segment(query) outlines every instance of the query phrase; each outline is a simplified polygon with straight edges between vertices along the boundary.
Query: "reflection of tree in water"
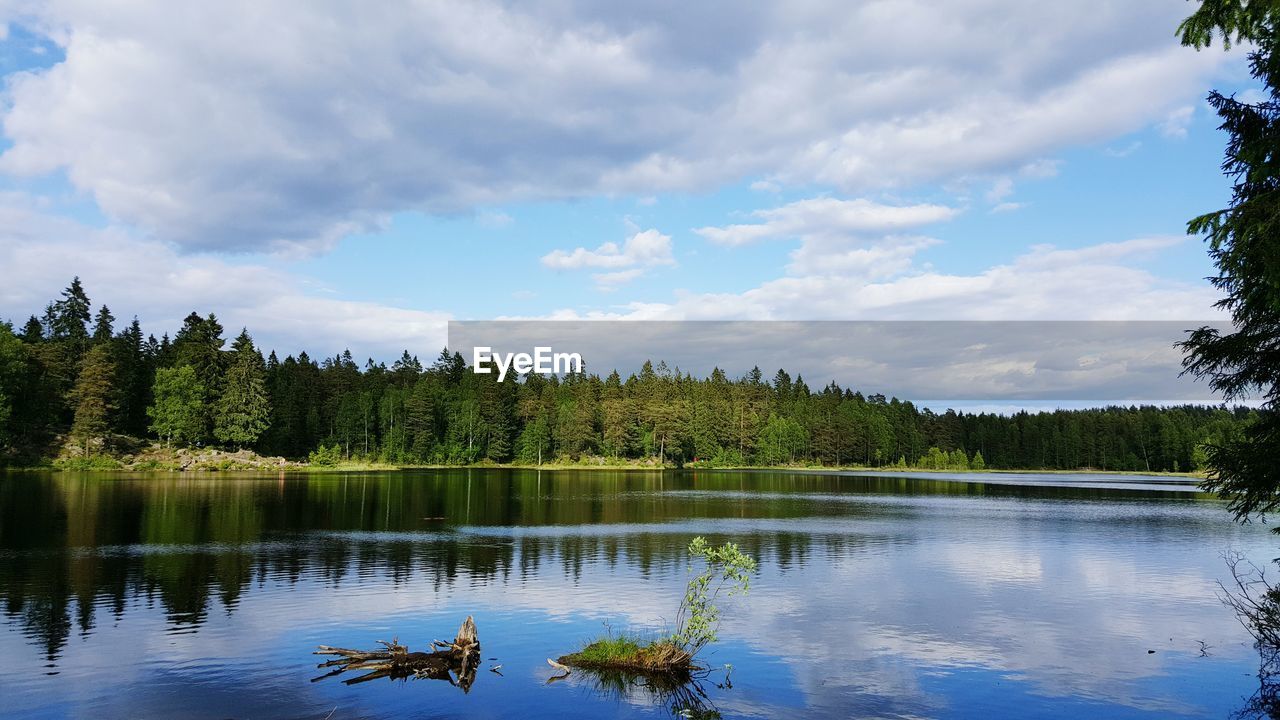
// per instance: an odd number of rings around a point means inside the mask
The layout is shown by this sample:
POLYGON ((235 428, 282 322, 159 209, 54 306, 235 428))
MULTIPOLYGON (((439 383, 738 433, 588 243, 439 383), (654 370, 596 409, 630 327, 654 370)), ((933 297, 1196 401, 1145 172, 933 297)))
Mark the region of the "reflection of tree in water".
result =
POLYGON ((704 684, 708 677, 708 672, 638 674, 624 671, 575 669, 572 676, 578 676, 578 684, 593 692, 620 702, 629 702, 646 706, 666 708, 672 717, 712 720, 720 718, 721 714, 705 691, 704 684))
POLYGON ((1232 715, 1236 718, 1268 718, 1280 720, 1280 588, 1270 584, 1263 568, 1249 561, 1240 553, 1230 553, 1225 557, 1233 579, 1231 588, 1220 584, 1222 600, 1234 610, 1241 623, 1253 637, 1259 654, 1258 689, 1239 711, 1232 715))
POLYGON ((1236 711, 1232 716, 1241 720, 1257 718, 1280 719, 1280 650, 1259 646, 1260 655, 1259 680, 1259 688, 1240 710, 1236 711))
MULTIPOLYGON (((336 588, 370 578, 388 579, 394 584, 428 581, 438 592, 464 577, 473 582, 532 578, 557 569, 576 583, 590 565, 625 566, 643 576, 684 573, 686 534, 644 530, 664 523, 704 520, 876 516, 907 510, 814 499, 813 494, 855 493, 1023 496, 1028 489, 897 478, 859 478, 781 473, 684 473, 488 471, 451 470, 422 473, 328 475, 246 479, 131 475, 109 480, 69 476, 13 476, 0 483, 0 587, 4 612, 54 662, 74 631, 89 634, 104 609, 118 620, 134 608, 160 607, 173 627, 203 625, 215 600, 229 613, 253 583, 319 581, 336 588), (513 532, 506 528, 580 527, 629 526, 624 533, 583 531, 513 532)), ((848 532, 821 533, 759 530, 733 539, 746 553, 783 569, 807 563, 817 544, 831 554, 856 550, 868 539, 848 532)), ((1121 492, 1058 488, 1034 492, 1092 498, 1121 492)), ((700 532, 716 543, 728 539, 713 532, 700 532)))

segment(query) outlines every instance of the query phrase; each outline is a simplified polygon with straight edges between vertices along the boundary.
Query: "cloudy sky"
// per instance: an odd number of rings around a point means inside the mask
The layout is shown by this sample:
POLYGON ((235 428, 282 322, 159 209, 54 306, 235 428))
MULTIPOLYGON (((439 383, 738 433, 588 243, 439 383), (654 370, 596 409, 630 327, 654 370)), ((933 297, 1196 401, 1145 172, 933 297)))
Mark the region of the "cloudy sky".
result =
POLYGON ((229 329, 246 325, 268 347, 327 355, 349 346, 357 356, 433 355, 444 341, 446 320, 518 317, 685 319, 1210 319, 1215 294, 1203 278, 1212 271, 1200 242, 1183 234, 1188 217, 1224 204, 1228 189, 1218 170, 1224 140, 1203 100, 1208 88, 1252 92, 1241 53, 1181 48, 1173 31, 1192 6, 1179 0, 1095 0, 1067 5, 998 0, 746 3, 596 3, 556 0, 515 3, 199 3, 0 0, 0 316, 21 323, 79 274, 92 297, 157 334, 174 329, 189 311, 216 312, 229 329))

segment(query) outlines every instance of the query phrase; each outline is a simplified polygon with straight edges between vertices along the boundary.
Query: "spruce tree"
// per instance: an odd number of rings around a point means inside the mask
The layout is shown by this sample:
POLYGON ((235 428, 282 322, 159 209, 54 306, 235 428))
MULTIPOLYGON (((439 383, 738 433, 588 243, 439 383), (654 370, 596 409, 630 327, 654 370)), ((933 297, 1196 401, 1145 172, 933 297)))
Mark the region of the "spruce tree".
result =
POLYGON ((31 315, 24 326, 20 337, 22 341, 28 344, 35 344, 43 341, 45 334, 45 330, 39 319, 35 315, 31 315))
POLYGON ((103 438, 109 429, 109 419, 116 406, 114 382, 115 366, 108 346, 100 345, 91 349, 85 356, 80 373, 70 397, 75 406, 74 420, 71 430, 72 437, 81 443, 83 454, 87 455, 92 441, 103 438))
POLYGON ((150 404, 150 392, 153 379, 153 372, 149 358, 149 347, 145 340, 138 320, 135 316, 129 326, 115 338, 115 347, 120 401, 118 426, 124 434, 139 436, 146 432, 147 425, 146 407, 150 404))
POLYGON ((184 319, 184 325, 175 335, 172 346, 173 364, 191 366, 205 394, 203 401, 204 415, 201 422, 200 440, 206 440, 213 436, 215 421, 214 413, 222 393, 222 384, 226 366, 226 358, 222 348, 225 342, 222 336, 223 328, 212 313, 204 318, 193 312, 184 319))
POLYGON ((89 338, 87 325, 90 320, 91 303, 84 290, 78 275, 62 294, 62 299, 52 303, 46 311, 49 320, 46 324, 46 328, 54 339, 61 339, 77 341, 84 341, 89 338))
MULTIPOLYGON (((0 451, 11 447, 17 435, 16 420, 21 416, 16 405, 24 390, 23 386, 26 373, 27 354, 24 343, 15 336, 7 323, 0 323, 0 451)), ((0 465, 3 461, 3 453, 0 452, 0 465)))
POLYGON ((113 326, 115 318, 104 303, 95 317, 94 326, 91 338, 94 344, 101 344, 109 342, 112 339, 114 331, 113 326))
POLYGON ((255 443, 268 426, 271 410, 265 384, 265 368, 263 359, 245 329, 233 343, 231 364, 224 379, 222 393, 216 409, 214 434, 219 441, 241 447, 255 443))
POLYGON ((1252 104, 1214 91, 1207 97, 1229 138, 1222 170, 1233 182, 1230 206, 1195 218, 1188 223, 1189 234, 1204 235, 1218 273, 1209 280, 1226 295, 1216 305, 1229 313, 1234 330, 1225 332, 1207 326, 1193 331, 1183 345, 1185 371, 1205 379, 1229 401, 1258 395, 1264 403, 1263 411, 1238 436, 1206 446, 1209 474, 1205 487, 1229 500, 1229 508, 1239 520, 1280 509, 1280 416, 1280 144, 1280 16, 1280 3, 1270 0, 1206 0, 1179 28, 1183 44, 1204 49, 1218 33, 1225 48, 1232 42, 1251 44, 1248 60, 1252 76, 1264 87, 1261 101, 1252 104))

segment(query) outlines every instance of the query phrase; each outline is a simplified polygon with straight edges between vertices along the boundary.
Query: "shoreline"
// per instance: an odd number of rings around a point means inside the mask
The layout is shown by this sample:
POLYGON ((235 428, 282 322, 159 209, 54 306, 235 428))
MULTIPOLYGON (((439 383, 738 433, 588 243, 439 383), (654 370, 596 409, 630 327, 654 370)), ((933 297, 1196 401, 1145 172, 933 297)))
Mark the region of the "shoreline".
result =
POLYGON ((848 466, 752 465, 717 467, 684 466, 632 463, 604 464, 564 463, 523 464, 519 463, 432 464, 350 463, 331 465, 319 465, 293 461, 286 461, 278 465, 265 463, 246 466, 199 465, 190 468, 109 466, 95 467, 60 466, 53 462, 41 465, 0 467, 2 472, 107 473, 156 473, 190 475, 245 474, 277 475, 283 473, 318 474, 378 472, 401 472, 417 470, 541 470, 559 472, 586 471, 610 471, 660 473, 666 472, 781 472, 816 474, 873 474, 878 476, 949 475, 1062 475, 1066 476, 1087 475, 1122 477, 1153 477, 1202 481, 1207 475, 1199 472, 1171 472, 1112 470, 1081 468, 1072 470, 987 468, 983 470, 848 466))

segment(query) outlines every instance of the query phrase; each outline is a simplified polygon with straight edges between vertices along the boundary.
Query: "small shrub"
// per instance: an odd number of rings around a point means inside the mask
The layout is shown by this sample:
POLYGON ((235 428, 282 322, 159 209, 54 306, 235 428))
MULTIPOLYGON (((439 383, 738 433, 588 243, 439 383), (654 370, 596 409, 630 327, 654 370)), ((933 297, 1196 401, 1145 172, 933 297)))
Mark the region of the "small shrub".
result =
POLYGON ((327 467, 332 467, 338 465, 342 460, 342 454, 340 446, 336 443, 331 446, 321 445, 310 453, 308 457, 308 462, 312 465, 327 467))
POLYGON ((702 561, 705 569, 690 579, 677 615, 675 632, 671 640, 691 656, 695 656, 706 645, 716 640, 720 622, 720 609, 715 603, 721 592, 727 589, 726 597, 748 592, 750 576, 757 568, 755 560, 741 552, 735 543, 726 543, 718 548, 710 545, 700 535, 689 544, 688 551, 692 558, 702 561))
POLYGON ((696 537, 688 547, 689 556, 703 563, 705 569, 690 579, 678 612, 675 633, 670 636, 645 643, 632 636, 607 633, 605 637, 592 642, 577 652, 560 658, 559 663, 598 671, 615 671, 669 674, 686 677, 697 668, 694 663, 695 656, 705 645, 716 640, 720 621, 720 611, 715 602, 722 591, 728 590, 725 597, 747 592, 751 573, 756 570, 756 562, 731 542, 714 548, 702 537, 696 537))
POLYGON ((86 457, 77 457, 63 458, 55 461, 54 466, 60 470, 77 471, 88 471, 117 470, 122 468, 122 464, 113 457, 102 455, 91 455, 86 457))
POLYGON ((173 470, 178 469, 175 464, 154 459, 145 459, 132 463, 131 469, 139 471, 150 471, 173 470))

